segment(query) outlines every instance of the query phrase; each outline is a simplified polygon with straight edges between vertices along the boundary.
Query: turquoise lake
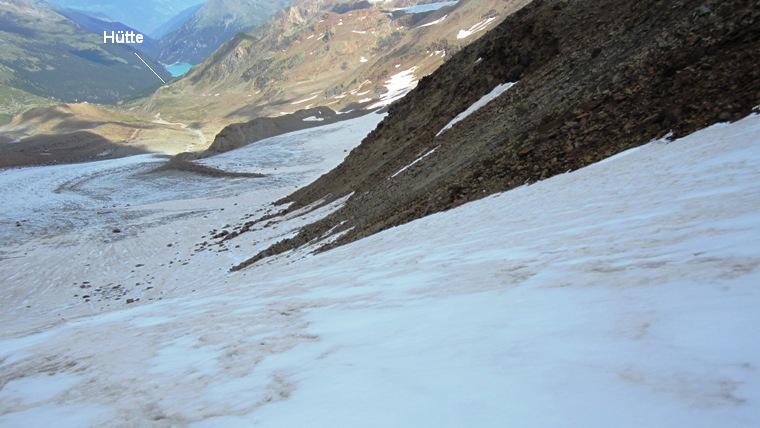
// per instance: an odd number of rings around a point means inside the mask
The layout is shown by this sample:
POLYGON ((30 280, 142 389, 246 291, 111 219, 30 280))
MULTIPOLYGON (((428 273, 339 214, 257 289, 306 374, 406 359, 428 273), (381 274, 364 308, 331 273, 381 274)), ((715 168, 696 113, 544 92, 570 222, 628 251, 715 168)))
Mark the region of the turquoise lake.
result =
POLYGON ((164 65, 164 68, 174 77, 180 77, 186 74, 190 69, 192 65, 188 63, 177 62, 173 64, 168 65, 164 65))

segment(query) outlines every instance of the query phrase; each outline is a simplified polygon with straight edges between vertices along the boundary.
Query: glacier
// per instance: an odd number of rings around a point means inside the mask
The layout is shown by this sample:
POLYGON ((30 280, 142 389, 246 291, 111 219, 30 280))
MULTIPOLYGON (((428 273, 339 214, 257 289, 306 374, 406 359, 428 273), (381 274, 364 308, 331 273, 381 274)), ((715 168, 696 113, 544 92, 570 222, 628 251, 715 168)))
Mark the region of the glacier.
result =
POLYGON ((605 161, 433 215, 320 254, 298 249, 232 274, 227 267, 329 211, 303 212, 241 238, 245 248, 193 257, 192 263, 158 272, 160 261, 199 239, 198 234, 268 203, 335 166, 345 154, 381 117, 375 115, 279 137, 208 162, 223 167, 267 172, 268 187, 234 186, 234 195, 206 183, 194 191, 178 184, 150 187, 148 192, 112 183, 123 178, 100 170, 156 161, 142 157, 93 165, 2 171, 4 198, 31 193, 40 214, 56 206, 87 211, 103 195, 86 186, 103 186, 127 210, 151 212, 120 220, 132 222, 118 242, 99 239, 103 224, 81 218, 59 234, 6 245, 0 265, 3 328, 0 332, 0 426, 242 426, 483 427, 618 426, 754 427, 760 425, 760 288, 760 116, 756 114, 734 123, 720 123, 680 139, 655 141, 605 161), (159 299, 109 308, 59 303, 63 287, 85 273, 94 281, 120 275, 139 262, 156 271, 157 282, 175 285, 159 299), (202 212, 178 218, 168 214, 190 209, 202 212), (74 179, 78 171, 89 175, 85 186, 74 179), (178 243, 170 249, 164 243, 177 232, 178 243), (44 174, 46 180, 28 181, 28 174, 44 174), (83 271, 81 260, 91 260, 94 266, 83 271), (19 176, 32 185, 13 185, 19 176), (48 285, 53 273, 64 279, 48 285))

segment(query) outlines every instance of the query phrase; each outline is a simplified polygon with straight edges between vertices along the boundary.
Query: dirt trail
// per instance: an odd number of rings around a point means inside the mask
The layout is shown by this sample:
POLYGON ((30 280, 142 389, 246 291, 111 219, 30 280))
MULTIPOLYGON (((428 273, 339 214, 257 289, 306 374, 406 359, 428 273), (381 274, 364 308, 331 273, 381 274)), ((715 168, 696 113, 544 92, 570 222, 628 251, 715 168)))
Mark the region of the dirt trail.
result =
POLYGON ((187 124, 180 122, 169 122, 165 120, 160 118, 160 113, 157 113, 152 123, 163 125, 173 126, 177 126, 183 130, 189 131, 190 133, 194 134, 198 142, 196 145, 190 144, 186 145, 186 151, 192 151, 198 148, 193 146, 198 146, 204 148, 208 147, 208 141, 206 137, 200 129, 192 128, 187 124))

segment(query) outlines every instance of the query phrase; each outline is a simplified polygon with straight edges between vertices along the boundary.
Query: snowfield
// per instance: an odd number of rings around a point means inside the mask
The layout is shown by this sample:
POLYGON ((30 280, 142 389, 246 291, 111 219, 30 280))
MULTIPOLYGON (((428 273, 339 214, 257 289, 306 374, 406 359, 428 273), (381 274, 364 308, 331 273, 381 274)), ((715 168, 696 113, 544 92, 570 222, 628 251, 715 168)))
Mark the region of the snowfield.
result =
MULTIPOLYGON (((610 427, 760 427, 760 116, 754 115, 734 124, 720 124, 673 142, 657 141, 591 166, 425 218, 319 255, 301 249, 231 275, 226 269, 259 247, 330 211, 302 213, 239 237, 242 248, 223 253, 198 253, 189 264, 161 271, 165 258, 192 245, 211 227, 222 227, 330 168, 340 157, 327 157, 342 145, 349 151, 380 117, 375 115, 264 141, 264 155, 252 148, 225 154, 217 164, 267 170, 270 183, 259 188, 199 186, 155 186, 148 196, 137 197, 124 175, 122 187, 113 186, 124 164, 146 162, 144 158, 45 169, 35 178, 20 179, 26 186, 9 185, 37 169, 2 171, 3 198, 34 195, 29 214, 44 218, 61 197, 82 217, 66 230, 6 246, 1 262, 3 327, 0 342, 0 427, 90 426, 439 427, 610 427), (64 296, 81 291, 74 281, 109 281, 141 264, 156 276, 154 287, 173 289, 163 299, 102 307, 64 302, 64 296), (128 209, 152 213, 123 219, 126 232, 116 242, 103 238, 103 220, 89 220, 92 195, 135 203, 128 209), (79 170, 88 180, 85 193, 52 191, 59 182, 69 183, 79 170), (174 219, 170 212, 202 211, 174 219), (51 275, 69 275, 53 283, 51 275)), ((24 204, 16 204, 10 214, 24 212, 24 204)))

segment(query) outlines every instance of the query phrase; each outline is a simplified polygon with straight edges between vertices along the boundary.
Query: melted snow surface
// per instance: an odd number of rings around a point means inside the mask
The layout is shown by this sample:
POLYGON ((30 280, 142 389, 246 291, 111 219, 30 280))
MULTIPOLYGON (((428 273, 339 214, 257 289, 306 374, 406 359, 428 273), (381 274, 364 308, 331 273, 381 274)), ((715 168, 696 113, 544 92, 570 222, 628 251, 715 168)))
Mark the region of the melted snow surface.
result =
MULTIPOLYGON (((51 279, 51 270, 38 268, 47 262, 66 272, 82 261, 75 254, 89 247, 88 259, 105 272, 142 261, 147 253, 158 262, 164 238, 177 230, 185 241, 213 222, 198 216, 167 221, 115 243, 69 236, 66 247, 37 238, 21 247, 13 245, 2 262, 3 324, 0 357, 0 426, 222 426, 503 427, 506 421, 520 427, 574 426, 595 427, 681 426, 685 427, 760 426, 760 311, 760 115, 729 125, 723 123, 673 142, 658 141, 587 168, 503 193, 410 223, 317 256, 295 251, 233 275, 225 272, 231 262, 253 252, 254 241, 267 240, 265 230, 254 232, 245 249, 228 258, 203 257, 192 271, 197 291, 87 316, 71 317, 59 306, 37 311, 34 296, 51 279), (31 309, 8 297, 29 290, 31 309), (11 278, 24 265, 31 273, 11 278)), ((212 220, 218 225, 247 211, 230 203, 266 200, 260 191, 214 201, 204 187, 195 196, 207 207, 228 208, 212 220)), ((14 191, 42 195, 51 183, 70 181, 67 168, 51 167, 40 185, 31 180, 14 191)), ((296 134, 319 142, 297 150, 315 150, 330 141, 332 125, 296 134)), ((118 180, 99 163, 86 190, 118 180)), ((110 197, 132 200, 127 177, 110 197)), ((184 210, 193 197, 184 193, 185 201, 165 202, 161 209, 184 210)), ((220 164, 259 156, 252 150, 221 160, 220 164)), ((171 198, 176 188, 157 188, 158 200, 171 198)), ((287 230, 302 219, 296 215, 276 225, 287 230)), ((176 269, 177 278, 162 277, 161 283, 191 280, 176 269)), ((90 196, 63 194, 82 207, 90 196)), ((2 171, 4 183, 26 170, 2 171)), ((96 222, 80 226, 79 233, 88 237, 96 222)), ((48 293, 66 287, 67 281, 54 281, 48 293)), ((298 154, 282 155, 286 166, 298 154)))

